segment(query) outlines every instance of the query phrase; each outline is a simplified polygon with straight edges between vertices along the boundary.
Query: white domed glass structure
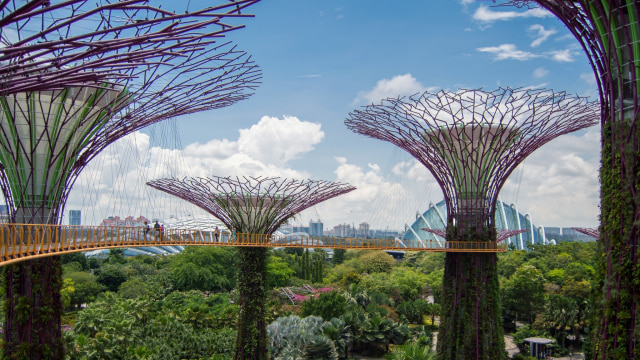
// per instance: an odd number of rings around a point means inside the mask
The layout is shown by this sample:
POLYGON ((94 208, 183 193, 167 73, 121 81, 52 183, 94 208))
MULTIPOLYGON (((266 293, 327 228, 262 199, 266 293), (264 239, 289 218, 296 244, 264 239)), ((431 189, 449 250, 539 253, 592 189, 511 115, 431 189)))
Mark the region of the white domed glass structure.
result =
MULTIPOLYGON (((544 226, 536 227, 533 223, 530 215, 519 213, 516 204, 509 205, 499 200, 497 206, 495 217, 495 223, 498 230, 528 230, 524 232, 510 237, 504 240, 508 244, 513 244, 517 250, 528 250, 527 243, 540 244, 555 244, 555 240, 548 241, 545 235, 544 226)), ((447 216, 446 205, 444 200, 434 205, 435 204, 431 203, 428 210, 423 213, 417 212, 415 222, 410 226, 407 225, 407 230, 402 239, 403 244, 407 246, 420 246, 421 242, 432 240, 444 243, 445 239, 439 235, 423 230, 424 228, 431 229, 440 229, 444 231, 447 223, 447 216)))

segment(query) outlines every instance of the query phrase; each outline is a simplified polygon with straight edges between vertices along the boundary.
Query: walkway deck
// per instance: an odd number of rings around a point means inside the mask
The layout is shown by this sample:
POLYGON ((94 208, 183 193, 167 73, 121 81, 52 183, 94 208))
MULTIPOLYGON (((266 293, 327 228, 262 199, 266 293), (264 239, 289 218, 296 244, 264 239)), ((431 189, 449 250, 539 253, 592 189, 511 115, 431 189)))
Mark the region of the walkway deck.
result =
POLYGON ((296 235, 281 236, 256 234, 237 234, 234 238, 228 233, 222 233, 219 239, 215 239, 213 232, 181 229, 165 229, 163 235, 153 229, 147 231, 143 228, 137 227, 72 226, 64 225, 0 224, 0 266, 28 259, 81 251, 115 248, 180 245, 185 246, 232 246, 312 248, 390 250, 444 252, 506 252, 506 244, 493 242, 445 242, 433 240, 415 242, 408 244, 396 240, 351 238, 311 237, 296 235))

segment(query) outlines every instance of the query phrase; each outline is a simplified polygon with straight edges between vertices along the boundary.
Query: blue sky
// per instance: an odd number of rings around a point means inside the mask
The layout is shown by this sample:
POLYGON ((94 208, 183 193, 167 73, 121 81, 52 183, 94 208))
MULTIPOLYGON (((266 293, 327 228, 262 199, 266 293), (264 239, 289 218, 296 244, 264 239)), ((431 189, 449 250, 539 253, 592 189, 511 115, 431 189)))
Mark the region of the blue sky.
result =
MULTIPOLYGON (((185 211, 152 205, 144 197, 157 195, 139 184, 157 177, 195 175, 274 175, 348 182, 358 187, 357 191, 328 202, 300 215, 295 221, 302 223, 320 217, 328 228, 341 223, 358 224, 365 221, 377 228, 399 229, 413 221, 416 211, 425 211, 429 203, 441 201, 443 195, 426 170, 393 145, 352 133, 343 125, 347 114, 356 108, 385 98, 443 89, 516 87, 549 88, 596 99, 597 90, 593 73, 586 57, 564 25, 544 10, 497 7, 490 1, 423 0, 419 1, 339 0, 264 0, 250 8, 256 18, 244 19, 247 28, 230 33, 228 37, 253 56, 263 71, 262 83, 253 97, 228 108, 182 117, 131 136, 103 154, 77 183, 70 197, 67 209, 82 208, 87 219, 107 215, 143 215, 162 218, 172 214, 180 216, 185 211), (136 164, 117 165, 118 146, 138 151, 136 164), (181 146, 177 151, 166 133, 174 123, 178 127, 181 146), (116 205, 120 197, 131 203, 123 208, 116 205), (88 197, 88 186, 99 190, 88 197)), ((596 226, 599 200, 597 176, 599 157, 599 128, 593 128, 557 139, 534 153, 510 178, 501 194, 503 201, 517 204, 519 211, 530 213, 537 226, 596 226)))

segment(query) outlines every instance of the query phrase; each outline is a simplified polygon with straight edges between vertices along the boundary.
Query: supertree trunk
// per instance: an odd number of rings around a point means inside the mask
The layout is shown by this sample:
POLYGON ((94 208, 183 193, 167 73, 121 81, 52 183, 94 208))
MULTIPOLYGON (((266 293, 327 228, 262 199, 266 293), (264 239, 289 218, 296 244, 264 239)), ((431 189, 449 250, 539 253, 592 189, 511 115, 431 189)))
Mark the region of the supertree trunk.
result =
POLYGON ((53 256, 28 260, 7 266, 5 273, 5 327, 3 348, 7 359, 62 359, 64 350, 61 333, 61 317, 63 309, 60 293, 62 280, 60 256, 53 256))
POLYGON ((623 142, 617 134, 629 133, 633 135, 632 143, 638 144, 638 131, 627 122, 608 122, 603 125, 603 135, 602 164, 600 172, 601 186, 601 217, 600 238, 598 242, 598 254, 597 281, 595 286, 594 323, 594 330, 591 335, 591 347, 589 357, 593 359, 628 359, 640 357, 640 283, 640 267, 638 263, 638 216, 640 212, 638 207, 637 192, 640 188, 640 179, 638 175, 640 160, 640 154, 630 146, 622 146, 623 142))
POLYGON ((239 268, 237 285, 240 298, 236 345, 234 360, 268 360, 267 352, 266 315, 265 302, 266 266, 267 248, 251 247, 242 247, 238 249, 239 255, 239 268))
MULTIPOLYGON (((62 276, 60 256, 54 256, 43 258, 38 258, 7 266, 4 275, 5 298, 4 341, 3 350, 7 359, 62 359, 64 352, 61 330, 61 316, 63 312, 63 306, 60 295, 62 283, 62 276)), ((54 224, 58 221, 56 216, 48 217, 50 212, 45 210, 41 213, 33 213, 31 209, 18 209, 16 223, 41 223, 43 218, 52 218, 49 222, 54 224)), ((29 232, 22 240, 28 244, 34 242, 35 232, 29 232)))
MULTIPOLYGON (((499 301, 499 287, 497 269, 497 255, 493 253, 465 253, 447 252, 445 262, 445 271, 443 281, 442 309, 437 348, 440 360, 467 359, 506 359, 504 339, 499 301)), ((483 234, 470 234, 465 237, 455 235, 457 229, 450 224, 447 241, 495 241, 496 235, 487 229, 483 234)))

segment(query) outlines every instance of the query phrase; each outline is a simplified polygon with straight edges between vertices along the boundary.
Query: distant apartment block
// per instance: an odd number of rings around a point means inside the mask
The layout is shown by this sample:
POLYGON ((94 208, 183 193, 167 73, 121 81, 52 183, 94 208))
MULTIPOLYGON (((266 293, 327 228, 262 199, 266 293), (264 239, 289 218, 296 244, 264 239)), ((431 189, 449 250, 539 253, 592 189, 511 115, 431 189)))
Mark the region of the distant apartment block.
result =
POLYGON ((143 226, 145 221, 151 226, 151 221, 147 218, 142 215, 136 218, 132 216, 128 216, 122 220, 119 216, 111 216, 101 222, 98 226, 125 226, 138 227, 143 226))
POLYGON ((81 225, 81 210, 69 210, 69 225, 81 225))

